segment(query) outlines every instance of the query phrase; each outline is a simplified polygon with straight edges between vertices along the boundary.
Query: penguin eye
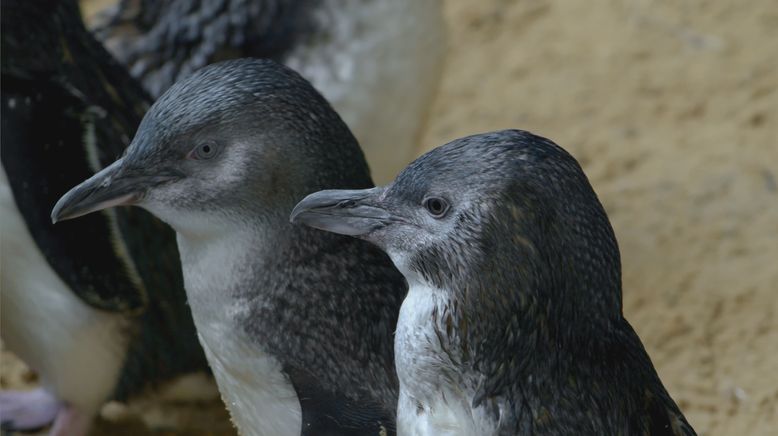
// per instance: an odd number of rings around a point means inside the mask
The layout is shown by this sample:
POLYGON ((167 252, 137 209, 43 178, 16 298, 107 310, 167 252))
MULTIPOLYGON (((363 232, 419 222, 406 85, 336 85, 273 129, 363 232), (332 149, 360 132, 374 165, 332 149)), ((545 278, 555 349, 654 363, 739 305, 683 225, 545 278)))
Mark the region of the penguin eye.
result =
POLYGON ((196 160, 205 160, 213 158, 218 153, 218 147, 216 143, 209 141, 198 145, 189 153, 188 158, 196 160))
POLYGON ((449 209, 449 205, 447 201, 442 198, 438 197, 429 197, 424 199, 422 203, 429 213, 435 218, 442 218, 447 213, 449 209))

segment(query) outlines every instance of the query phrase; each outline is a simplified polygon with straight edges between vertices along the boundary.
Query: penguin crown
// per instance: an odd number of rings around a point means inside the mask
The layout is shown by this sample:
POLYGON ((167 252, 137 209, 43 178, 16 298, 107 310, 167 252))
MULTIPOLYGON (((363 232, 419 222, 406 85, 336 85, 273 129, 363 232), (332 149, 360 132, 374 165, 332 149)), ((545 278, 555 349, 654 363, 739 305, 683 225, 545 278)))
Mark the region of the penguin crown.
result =
POLYGON ((523 131, 507 130, 462 138, 435 149, 415 161, 401 173, 382 195, 382 201, 414 225, 387 229, 385 235, 377 235, 388 252, 402 253, 403 268, 441 289, 475 289, 475 282, 497 281, 489 285, 500 289, 520 283, 531 288, 524 292, 570 293, 574 295, 559 295, 560 299, 576 299, 583 294, 581 289, 593 291, 584 298, 610 300, 610 305, 620 308, 620 259, 615 237, 603 208, 577 161, 563 149, 549 140, 523 131))

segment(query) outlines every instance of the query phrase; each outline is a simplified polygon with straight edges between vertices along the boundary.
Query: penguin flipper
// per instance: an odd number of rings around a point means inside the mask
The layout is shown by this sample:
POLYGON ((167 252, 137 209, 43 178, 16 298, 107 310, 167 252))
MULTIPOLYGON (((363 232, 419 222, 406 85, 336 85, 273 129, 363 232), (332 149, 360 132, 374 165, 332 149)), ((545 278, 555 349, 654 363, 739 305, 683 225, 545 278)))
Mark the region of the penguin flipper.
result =
POLYGON ((45 14, 40 13, 36 3, 24 1, 4 1, 2 8, 2 98, 3 110, 0 148, 3 168, 6 172, 16 205, 40 251, 64 283, 88 305, 111 312, 140 313, 148 302, 144 287, 128 262, 114 220, 121 212, 95 214, 81 220, 52 225, 49 211, 63 192, 113 161, 122 153, 150 101, 149 97, 88 33, 81 20, 77 1, 58 2, 57 7, 45 14))
POLYGON ((357 400, 349 398, 341 392, 336 392, 325 389, 311 376, 307 372, 291 370, 287 372, 296 391, 300 402, 302 413, 302 436, 391 436, 396 434, 394 411, 390 411, 373 401, 362 399, 357 400))
POLYGON ((685 419, 673 403, 670 408, 652 394, 646 393, 646 400, 648 408, 646 412, 643 434, 647 436, 696 436, 696 432, 692 428, 685 419))
POLYGON ((11 106, 14 110, 4 110, 0 135, 1 159, 18 209, 39 249, 62 280, 86 303, 98 309, 114 312, 139 312, 145 307, 147 299, 142 286, 129 269, 127 263, 117 256, 121 244, 115 227, 115 214, 94 214, 83 219, 56 224, 51 223, 50 210, 63 190, 78 183, 93 173, 82 143, 85 135, 83 117, 86 106, 59 85, 48 80, 38 79, 27 80, 2 74, 2 101, 4 109, 11 106))

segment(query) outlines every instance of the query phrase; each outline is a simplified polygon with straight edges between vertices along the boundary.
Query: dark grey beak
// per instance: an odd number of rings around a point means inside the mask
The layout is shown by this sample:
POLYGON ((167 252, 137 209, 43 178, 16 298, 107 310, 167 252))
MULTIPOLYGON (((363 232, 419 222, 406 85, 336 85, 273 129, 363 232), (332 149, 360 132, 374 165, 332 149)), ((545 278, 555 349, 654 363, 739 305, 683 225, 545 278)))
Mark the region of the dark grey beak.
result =
POLYGON ((72 189, 60 198, 52 210, 51 217, 53 223, 82 216, 93 212, 116 206, 132 205, 142 198, 148 188, 179 177, 173 174, 155 175, 146 174, 125 164, 124 159, 120 159, 72 189))
POLYGON ((386 225, 400 220, 378 205, 378 199, 384 188, 373 188, 362 190, 325 190, 309 195, 296 205, 291 214, 290 221, 296 224, 303 224, 315 228, 349 236, 360 236, 371 232, 386 225))

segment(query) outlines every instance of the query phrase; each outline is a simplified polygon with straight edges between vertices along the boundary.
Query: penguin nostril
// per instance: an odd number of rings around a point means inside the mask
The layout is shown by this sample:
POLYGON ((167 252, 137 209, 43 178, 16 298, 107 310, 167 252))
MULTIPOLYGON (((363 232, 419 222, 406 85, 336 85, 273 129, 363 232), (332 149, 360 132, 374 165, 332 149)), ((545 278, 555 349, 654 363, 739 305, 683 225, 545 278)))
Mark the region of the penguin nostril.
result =
POLYGON ((344 200, 340 202, 339 202, 337 206, 337 207, 342 208, 347 208, 354 207, 356 203, 352 200, 344 200))

